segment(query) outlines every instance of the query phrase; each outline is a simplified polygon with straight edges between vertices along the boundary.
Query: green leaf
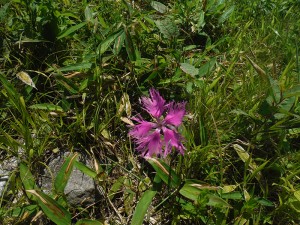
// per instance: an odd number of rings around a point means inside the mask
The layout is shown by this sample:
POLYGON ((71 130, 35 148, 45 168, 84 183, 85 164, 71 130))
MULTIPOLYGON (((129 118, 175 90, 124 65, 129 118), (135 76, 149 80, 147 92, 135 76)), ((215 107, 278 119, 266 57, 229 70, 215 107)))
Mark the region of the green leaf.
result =
POLYGON ((136 58, 135 50, 131 36, 129 31, 125 28, 125 45, 128 56, 131 62, 132 61, 136 61, 137 56, 136 58))
POLYGON ((133 217, 131 223, 131 225, 142 225, 144 218, 145 215, 151 202, 154 197, 156 193, 156 191, 147 190, 143 195, 138 203, 134 212, 133 217))
POLYGON ((295 190, 294 195, 299 202, 300 202, 300 190, 297 191, 296 192, 295 190))
POLYGON ((166 163, 159 159, 152 158, 148 158, 147 160, 152 166, 163 181, 168 185, 175 188, 179 186, 180 184, 180 179, 178 176, 171 167, 169 167, 166 163))
POLYGON ((291 88, 292 89, 287 90, 283 93, 283 97, 286 98, 292 97, 294 96, 298 97, 296 96, 300 96, 300 85, 297 85, 291 88))
POLYGON ((44 193, 40 191, 36 190, 27 190, 27 192, 35 196, 38 203, 47 217, 52 221, 58 225, 70 225, 71 223, 71 217, 70 213, 53 199, 44 193))
POLYGON ((168 8, 163 4, 159 2, 155 1, 153 1, 152 0, 151 5, 154 9, 160 13, 162 13, 162 14, 166 12, 168 8))
MULTIPOLYGON (((27 190, 38 189, 38 186, 36 185, 34 177, 30 171, 28 167, 25 163, 21 162, 19 166, 20 172, 20 177, 26 191, 27 190)), ((32 200, 35 200, 35 196, 29 193, 27 193, 28 198, 32 200)))
POLYGON ((121 188, 124 186, 124 182, 125 178, 126 177, 122 176, 118 178, 114 183, 108 193, 108 196, 111 201, 115 195, 120 189, 121 188))
POLYGON ((66 159, 58 173, 55 179, 54 186, 56 193, 60 194, 64 193, 64 190, 66 186, 70 176, 73 169, 74 164, 78 156, 78 153, 73 154, 75 155, 71 155, 68 157, 66 159))
POLYGON ((122 32, 115 40, 113 51, 114 55, 118 55, 120 51, 123 46, 125 40, 125 36, 126 38, 125 32, 122 32))
POLYGON ((240 200, 244 199, 242 193, 240 192, 235 191, 237 192, 233 192, 221 194, 221 197, 224 199, 231 199, 240 200))
POLYGON ((186 73, 192 76, 194 76, 198 75, 199 71, 200 70, 196 68, 192 65, 188 63, 181 63, 180 66, 181 69, 186 73))
POLYGON ((49 103, 45 103, 41 104, 37 104, 29 106, 30 109, 45 110, 50 111, 63 112, 63 109, 59 106, 49 103))
POLYGON ((180 189, 179 193, 185 197, 194 201, 196 201, 197 200, 199 195, 204 189, 207 190, 219 190, 220 188, 215 186, 211 186, 206 184, 201 184, 201 182, 197 180, 192 179, 190 180, 186 180, 184 186, 180 189))
POLYGON ((171 38, 177 37, 179 34, 179 30, 177 26, 173 20, 167 17, 164 19, 160 20, 156 20, 154 21, 159 30, 165 37, 170 39, 171 38))
POLYGON ((78 63, 70 65, 64 66, 66 67, 59 68, 59 71, 64 72, 72 71, 76 71, 86 69, 91 69, 92 65, 92 63, 86 62, 82 63, 78 63))
POLYGON ((103 223, 99 221, 87 219, 82 219, 78 221, 77 221, 75 225, 103 225, 103 223))
POLYGON ((274 207, 274 206, 273 202, 270 201, 264 198, 258 198, 257 201, 258 203, 264 206, 270 207, 274 207))
POLYGON ((93 170, 84 164, 80 162, 76 161, 75 160, 74 166, 82 172, 87 175, 94 179, 95 178, 97 177, 97 173, 93 170))
POLYGON ((211 59, 199 68, 199 72, 198 76, 201 77, 205 75, 208 75, 213 69, 216 63, 216 58, 213 58, 211 59))
POLYGON ((25 214, 25 217, 28 216, 29 216, 37 212, 38 206, 39 205, 25 205, 27 206, 17 207, 10 210, 12 211, 8 212, 8 214, 9 216, 23 218, 25 219, 24 216, 25 214))
POLYGON ((98 47, 98 53, 101 54, 102 54, 107 51, 107 50, 116 38, 120 36, 125 31, 121 30, 121 31, 119 30, 113 33, 100 43, 98 47))
POLYGON ((70 35, 71 34, 75 32, 81 28, 86 25, 86 22, 82 22, 82 23, 75 25, 61 32, 57 38, 58 40, 70 35))
POLYGON ((215 195, 210 194, 208 195, 209 199, 209 203, 208 201, 207 205, 215 207, 224 208, 231 208, 231 207, 226 201, 219 197, 215 195))
POLYGON ((220 24, 225 22, 230 16, 233 12, 235 8, 235 6, 233 5, 230 7, 219 17, 218 22, 220 24))

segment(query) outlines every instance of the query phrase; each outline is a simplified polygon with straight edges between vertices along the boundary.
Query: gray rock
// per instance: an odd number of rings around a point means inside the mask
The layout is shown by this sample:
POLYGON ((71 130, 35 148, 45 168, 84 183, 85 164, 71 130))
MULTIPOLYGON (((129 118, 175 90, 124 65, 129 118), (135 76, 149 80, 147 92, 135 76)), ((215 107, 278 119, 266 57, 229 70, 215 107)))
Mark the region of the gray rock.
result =
MULTIPOLYGON (((96 187, 94 182, 92 178, 86 175, 76 168, 74 167, 70 177, 64 191, 65 196, 66 194, 67 201, 70 205, 78 207, 79 206, 86 206, 92 204, 96 201, 96 187)), ((41 180, 41 185, 44 192, 48 193, 52 192, 53 187, 55 178, 61 167, 64 162, 64 159, 71 153, 67 152, 63 155, 53 159, 49 164, 48 167, 45 171, 45 176, 41 180)), ((86 165, 90 166, 87 160, 86 165)))
POLYGON ((18 166, 18 160, 16 157, 12 157, 10 158, 5 160, 1 162, 0 163, 0 197, 2 196, 3 192, 5 189, 7 185, 7 183, 9 179, 9 177, 13 170, 15 170, 18 166))

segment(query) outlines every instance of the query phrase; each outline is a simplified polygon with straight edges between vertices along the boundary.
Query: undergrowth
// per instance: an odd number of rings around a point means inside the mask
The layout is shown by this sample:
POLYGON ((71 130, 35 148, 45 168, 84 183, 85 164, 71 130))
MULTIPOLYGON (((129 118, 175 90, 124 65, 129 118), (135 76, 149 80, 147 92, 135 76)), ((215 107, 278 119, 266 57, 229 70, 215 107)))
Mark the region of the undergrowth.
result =
POLYGON ((19 164, 10 174, 0 200, 0 223, 5 224, 239 224, 300 224, 299 150, 300 118, 299 96, 300 92, 299 42, 300 2, 295 0, 244 1, 196 0, 178 1, 91 1, 7 0, 1 2, 0 17, 0 83, 1 87, 0 110, 0 163, 15 158, 19 164), (146 95, 151 87, 156 88, 167 101, 186 102, 187 113, 179 130, 184 137, 185 154, 181 155, 174 152, 165 158, 141 158, 128 134, 132 117, 144 112, 139 103, 139 98, 146 95), (64 190, 72 171, 75 167, 93 179, 99 191, 97 201, 89 206, 71 206, 66 200, 64 190), (53 193, 44 193, 38 182, 51 158, 61 155, 71 151, 57 176, 53 178, 53 193), (89 157, 93 163, 89 166, 80 163, 80 158, 89 157))

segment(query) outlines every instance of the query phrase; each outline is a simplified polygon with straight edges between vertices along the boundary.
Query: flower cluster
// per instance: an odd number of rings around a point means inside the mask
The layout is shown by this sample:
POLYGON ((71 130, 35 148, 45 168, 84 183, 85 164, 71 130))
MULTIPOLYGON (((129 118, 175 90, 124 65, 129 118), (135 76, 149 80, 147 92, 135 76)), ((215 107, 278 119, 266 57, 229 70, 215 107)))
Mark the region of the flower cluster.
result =
POLYGON ((141 154, 144 157, 160 156, 165 157, 170 154, 173 148, 177 149, 183 156, 185 148, 182 143, 182 136, 178 133, 177 129, 180 125, 185 114, 186 114, 185 107, 185 102, 179 103, 172 102, 166 103, 165 99, 160 95, 158 91, 152 88, 149 92, 150 92, 150 97, 142 97, 141 100, 142 104, 147 112, 150 114, 153 119, 153 122, 145 121, 141 116, 137 116, 132 119, 138 123, 130 128, 129 134, 133 139, 137 145, 137 149, 141 154))

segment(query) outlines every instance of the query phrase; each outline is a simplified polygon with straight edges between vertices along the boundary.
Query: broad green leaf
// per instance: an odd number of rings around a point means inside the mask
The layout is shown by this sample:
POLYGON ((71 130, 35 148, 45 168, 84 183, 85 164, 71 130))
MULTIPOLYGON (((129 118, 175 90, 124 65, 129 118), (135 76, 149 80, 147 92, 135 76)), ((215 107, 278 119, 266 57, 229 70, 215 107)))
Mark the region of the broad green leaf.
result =
POLYGON ((195 201, 199 198, 198 197, 202 190, 219 190, 220 188, 215 186, 211 186, 206 184, 203 184, 199 181, 190 179, 192 180, 186 180, 184 186, 180 189, 179 193, 185 197, 195 201))
POLYGON ((124 186, 124 182, 125 178, 126 177, 122 176, 118 178, 114 183, 108 193, 109 200, 110 199, 112 200, 116 193, 124 186))
POLYGON ((216 64, 216 58, 213 58, 211 59, 199 68, 199 72, 198 76, 201 77, 207 75, 209 75, 212 70, 213 72, 213 69, 216 64))
POLYGON ((300 190, 297 191, 296 192, 295 190, 294 195, 299 202, 300 202, 300 190))
POLYGON ((168 39, 177 37, 179 34, 179 30, 177 26, 173 20, 167 17, 165 19, 159 20, 155 20, 155 23, 161 33, 168 39))
POLYGON ((124 30, 115 40, 113 51, 114 55, 118 55, 120 51, 123 46, 125 39, 126 36, 124 30))
POLYGON ((154 9, 160 13, 162 13, 162 14, 166 12, 168 8, 163 4, 159 2, 155 1, 153 1, 152 0, 151 5, 154 9))
POLYGON ((180 66, 181 69, 186 73, 192 76, 194 76, 198 75, 199 71, 200 70, 196 68, 192 65, 188 63, 181 63, 180 66))
POLYGON ((152 166, 163 181, 168 185, 170 185, 175 188, 179 186, 180 184, 180 179, 178 176, 171 167, 169 167, 166 163, 159 159, 152 158, 148 158, 147 160, 152 166))
POLYGON ((87 219, 82 219, 78 221, 77 221, 75 225, 103 225, 103 223, 99 221, 87 219))
POLYGON ((150 204, 156 193, 156 191, 147 190, 143 195, 139 201, 135 209, 131 223, 131 225, 142 225, 143 223, 144 218, 150 204))
POLYGON ((240 192, 235 191, 237 192, 223 193, 222 192, 221 197, 224 199, 231 199, 240 200, 244 199, 243 194, 240 192))
POLYGON ((273 202, 270 201, 264 198, 258 198, 257 201, 258 203, 264 206, 270 207, 274 207, 274 206, 273 202))
MULTIPOLYGON (((30 171, 27 165, 23 162, 21 162, 19 166, 20 172, 20 177, 26 191, 27 190, 38 189, 38 186, 36 185, 34 177, 30 171)), ((35 200, 35 196, 29 193, 27 193, 28 198, 32 200, 35 200)))
POLYGON ((208 201, 207 205, 215 207, 224 208, 231 208, 230 204, 229 204, 224 200, 221 198, 215 195, 209 194, 209 203, 208 201))
POLYGON ((63 112, 63 109, 59 106, 49 103, 44 103, 40 104, 37 104, 29 106, 30 109, 45 110, 50 111, 63 112))
POLYGON ((82 27, 86 25, 86 22, 82 22, 82 23, 75 25, 61 32, 57 38, 58 40, 70 35, 71 34, 82 28, 82 27))
POLYGON ((70 65, 64 66, 66 67, 59 68, 59 71, 64 72, 72 71, 76 71, 86 69, 91 69, 92 65, 92 63, 88 63, 86 62, 84 63, 78 63, 70 65))
POLYGON ((95 178, 97 177, 97 173, 93 170, 84 164, 80 162, 76 161, 75 160, 74 166, 82 172, 87 175, 94 179, 95 178))
POLYGON ((55 179, 54 186, 56 193, 62 194, 63 192, 64 194, 64 190, 68 182, 70 176, 73 169, 74 164, 78 156, 78 153, 73 154, 75 155, 71 155, 68 157, 66 159, 59 171, 55 179))
POLYGON ((121 30, 121 31, 119 30, 113 33, 100 43, 98 47, 98 53, 101 54, 102 54, 107 51, 107 50, 116 38, 120 36, 125 31, 121 30))
POLYGON ((283 97, 286 98, 292 97, 296 96, 296 97, 300 96, 300 85, 297 85, 291 88, 292 89, 287 90, 283 93, 283 97))
POLYGON ((235 6, 233 5, 230 7, 219 17, 218 22, 220 24, 225 22, 230 16, 233 12, 235 8, 235 6))
POLYGON ((136 55, 135 50, 131 36, 129 31, 125 28, 125 45, 128 56, 131 62, 132 61, 136 61, 136 55))
POLYGON ((70 213, 53 199, 44 193, 40 191, 36 190, 27 190, 27 192, 35 196, 38 203, 47 217, 52 221, 58 225, 70 225, 71 223, 71 217, 70 213))
POLYGON ((8 212, 8 215, 14 217, 18 217, 24 220, 28 218, 31 214, 36 213, 38 208, 38 205, 25 205, 27 206, 18 207, 11 209, 12 210, 8 212))

